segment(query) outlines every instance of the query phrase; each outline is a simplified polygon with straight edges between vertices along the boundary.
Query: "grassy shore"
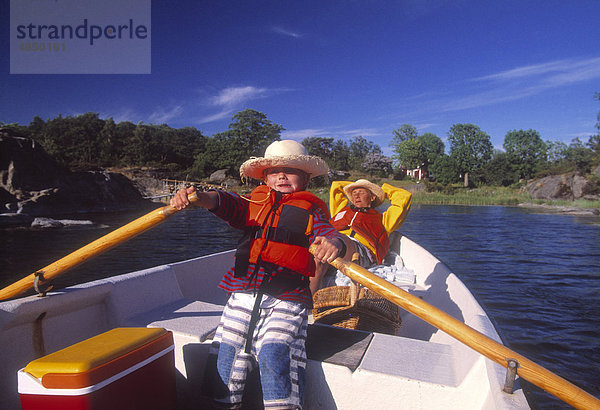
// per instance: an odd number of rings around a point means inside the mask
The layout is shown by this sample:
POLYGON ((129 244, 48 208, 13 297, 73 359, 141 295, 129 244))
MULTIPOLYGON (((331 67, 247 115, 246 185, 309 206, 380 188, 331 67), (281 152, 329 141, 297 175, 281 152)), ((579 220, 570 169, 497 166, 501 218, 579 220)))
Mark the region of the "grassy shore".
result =
MULTIPOLYGON (((427 192, 425 183, 416 183, 412 180, 395 180, 372 178, 361 175, 352 175, 349 180, 355 180, 361 178, 366 178, 380 185, 385 183, 406 189, 413 193, 413 204, 447 205, 494 205, 511 206, 524 205, 563 208, 600 209, 600 201, 593 201, 580 199, 575 201, 561 200, 541 200, 533 199, 529 193, 518 188, 502 187, 492 187, 466 188, 458 185, 445 189, 441 192, 427 192)), ((317 188, 313 191, 323 200, 328 201, 328 192, 326 188, 317 188)))
POLYGON ((451 192, 432 192, 418 191, 413 194, 413 203, 422 204, 472 205, 496 205, 511 206, 522 205, 541 206, 561 208, 600 209, 600 201, 595 201, 580 199, 572 201, 564 200, 547 200, 533 199, 529 193, 516 188, 500 187, 484 187, 472 189, 459 187, 455 187, 451 192))
POLYGON ((505 188, 498 188, 484 187, 486 188, 468 189, 454 189, 451 193, 437 192, 430 192, 420 191, 413 194, 413 203, 424 204, 439 204, 462 205, 516 205, 526 202, 531 202, 531 196, 527 193, 516 190, 505 188))
MULTIPOLYGON (((441 192, 427 192, 425 183, 417 183, 413 180, 395 180, 380 178, 375 178, 361 174, 353 174, 347 179, 353 181, 362 178, 367 179, 379 185, 385 183, 408 190, 413 193, 413 204, 448 205, 466 205, 479 206, 492 205, 511 206, 524 205, 545 207, 591 209, 600 209, 600 201, 578 200, 573 201, 561 200, 534 200, 529 193, 518 188, 500 187, 465 188, 459 185, 446 188, 441 192)), ((308 187, 310 191, 326 202, 329 200, 329 187, 308 187)), ((235 190, 244 193, 252 187, 241 187, 235 190)))

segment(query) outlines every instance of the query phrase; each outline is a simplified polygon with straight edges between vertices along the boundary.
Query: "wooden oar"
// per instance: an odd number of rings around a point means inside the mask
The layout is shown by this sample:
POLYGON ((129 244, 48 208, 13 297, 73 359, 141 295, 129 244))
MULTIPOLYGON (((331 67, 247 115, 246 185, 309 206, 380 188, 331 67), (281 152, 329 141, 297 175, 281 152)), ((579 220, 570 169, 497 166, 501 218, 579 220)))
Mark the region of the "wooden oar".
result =
MULTIPOLYGON (((169 205, 154 210, 122 227, 119 228, 45 267, 30 275, 0 290, 0 300, 11 298, 33 288, 37 272, 43 275, 41 283, 46 283, 57 276, 78 265, 140 234, 164 221, 179 210, 169 205)), ((195 192, 187 196, 190 202, 194 202, 198 199, 195 192)))
MULTIPOLYGON (((348 277, 422 319, 483 355, 504 367, 507 367, 507 359, 515 359, 518 363, 518 375, 567 403, 577 408, 588 409, 600 409, 600 400, 566 380, 479 332, 419 298, 395 286, 354 263, 337 258, 331 264, 348 277)), ((309 249, 314 253, 315 245, 309 249)))

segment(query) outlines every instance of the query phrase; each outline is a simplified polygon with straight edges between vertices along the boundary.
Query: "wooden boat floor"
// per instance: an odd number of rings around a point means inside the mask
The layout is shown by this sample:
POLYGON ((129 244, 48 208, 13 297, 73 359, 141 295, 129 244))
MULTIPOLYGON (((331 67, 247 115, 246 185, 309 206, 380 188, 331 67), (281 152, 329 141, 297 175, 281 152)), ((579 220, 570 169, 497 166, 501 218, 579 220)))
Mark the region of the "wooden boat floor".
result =
POLYGON ((373 333, 317 324, 308 325, 306 345, 306 350, 308 359, 335 364, 347 367, 353 371, 357 369, 373 337, 373 333))

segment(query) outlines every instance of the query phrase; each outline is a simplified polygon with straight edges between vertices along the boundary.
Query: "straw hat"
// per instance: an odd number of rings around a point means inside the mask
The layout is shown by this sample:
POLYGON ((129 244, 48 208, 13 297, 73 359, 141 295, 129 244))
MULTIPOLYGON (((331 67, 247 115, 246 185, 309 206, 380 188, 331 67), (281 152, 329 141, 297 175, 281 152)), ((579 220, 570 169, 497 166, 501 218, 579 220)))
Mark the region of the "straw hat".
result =
POLYGON ((365 179, 360 179, 355 182, 344 187, 343 189, 347 197, 351 199, 351 194, 354 189, 359 188, 363 188, 368 190, 377 197, 372 203, 372 207, 378 206, 384 202, 386 197, 385 193, 381 187, 365 179))
POLYGON ((275 141, 266 148, 264 157, 252 157, 241 165, 240 170, 240 176, 244 178, 248 177, 256 179, 262 179, 264 170, 276 167, 286 167, 299 169, 309 174, 310 178, 328 173, 329 168, 325 162, 320 158, 316 156, 311 156, 303 145, 293 140, 283 140, 279 141, 275 141))

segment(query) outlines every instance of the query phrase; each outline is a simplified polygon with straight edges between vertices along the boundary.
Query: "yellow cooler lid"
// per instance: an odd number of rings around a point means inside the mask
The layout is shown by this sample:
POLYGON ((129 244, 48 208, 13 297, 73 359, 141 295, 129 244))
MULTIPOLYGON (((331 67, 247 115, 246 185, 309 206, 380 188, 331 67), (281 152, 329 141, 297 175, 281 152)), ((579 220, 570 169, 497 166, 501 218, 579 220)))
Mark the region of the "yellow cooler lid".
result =
POLYGON ((71 374, 88 372, 96 367, 101 366, 163 336, 167 331, 162 328, 116 328, 30 362, 23 370, 40 379, 47 374, 71 374))

